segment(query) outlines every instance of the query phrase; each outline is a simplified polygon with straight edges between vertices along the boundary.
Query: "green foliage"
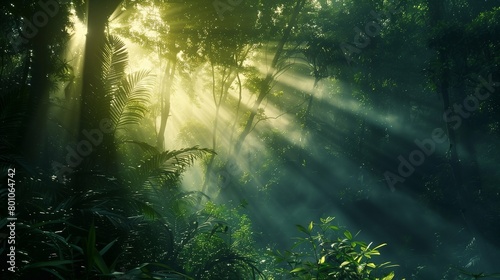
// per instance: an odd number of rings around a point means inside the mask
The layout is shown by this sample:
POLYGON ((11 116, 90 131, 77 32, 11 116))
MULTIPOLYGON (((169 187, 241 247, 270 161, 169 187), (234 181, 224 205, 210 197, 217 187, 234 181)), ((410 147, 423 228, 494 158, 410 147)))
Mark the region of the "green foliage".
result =
POLYGON ((306 237, 298 237, 293 247, 289 250, 282 252, 277 251, 271 253, 279 263, 285 262, 289 268, 281 270, 281 273, 289 275, 293 279, 348 279, 359 280, 390 280, 394 278, 394 273, 392 272, 381 274, 383 269, 395 266, 386 262, 381 264, 377 264, 372 261, 372 257, 380 254, 379 249, 387 244, 384 243, 377 246, 360 241, 355 240, 351 232, 347 230, 343 230, 338 227, 331 224, 333 217, 321 218, 319 225, 311 221, 308 226, 297 225, 297 230, 306 235, 306 237))
POLYGON ((199 234, 194 237, 186 246, 179 258, 186 259, 186 271, 191 271, 191 275, 194 275, 196 279, 256 279, 260 272, 254 259, 257 257, 254 244, 250 221, 246 215, 240 213, 235 209, 228 209, 224 206, 220 206, 208 201, 204 208, 200 213, 200 217, 206 217, 200 227, 199 234))
MULTIPOLYGON (((331 176, 331 166, 342 165, 342 155, 361 169, 348 180, 339 180, 334 192, 324 195, 340 197, 342 203, 366 196, 366 186, 372 187, 387 166, 379 161, 397 157, 386 150, 406 148, 400 133, 411 126, 417 131, 443 124, 441 118, 433 122, 444 107, 428 97, 437 93, 447 109, 475 92, 477 75, 498 81, 500 10, 493 1, 420 1, 400 3, 403 9, 397 14, 372 15, 385 10, 392 1, 260 0, 236 1, 87 1, 59 1, 57 17, 52 16, 13 53, 10 40, 25 34, 27 21, 44 21, 38 4, 21 5, 21 1, 6 1, 0 10, 5 19, 0 25, 6 36, 1 39, 0 104, 0 171, 15 167, 20 188, 16 190, 18 221, 16 225, 18 270, 12 278, 94 279, 98 278, 209 279, 255 279, 274 269, 266 257, 259 255, 249 217, 238 210, 212 204, 199 205, 204 193, 181 190, 181 176, 195 161, 216 153, 194 145, 213 142, 213 149, 230 152, 251 133, 256 136, 252 152, 234 159, 248 161, 248 169, 221 167, 220 177, 232 175, 237 199, 268 201, 265 196, 276 186, 287 187, 283 200, 291 203, 316 203, 313 192, 305 199, 286 184, 285 178, 320 185, 331 176), (217 114, 213 131, 206 128, 211 116, 206 111, 190 125, 180 114, 174 117, 187 124, 180 137, 190 141, 188 148, 162 151, 149 144, 155 135, 156 115, 147 118, 150 96, 155 87, 149 71, 128 72, 129 54, 124 40, 112 35, 98 41, 89 27, 84 69, 94 73, 84 78, 84 93, 79 95, 81 67, 65 60, 75 45, 65 42, 71 5, 89 26, 105 27, 128 37, 160 60, 152 63, 171 75, 168 79, 173 92, 179 79, 193 78, 186 82, 192 91, 205 81, 212 89, 217 114), (100 140, 64 180, 57 183, 49 166, 56 152, 64 153, 80 129, 96 129, 104 118, 112 119, 114 132, 100 140), (347 64, 341 45, 346 42, 353 44, 373 20, 369 43, 354 54, 351 65, 347 64), (284 72, 291 70, 300 77, 313 77, 318 95, 302 89, 308 79, 293 79, 284 72), (257 124, 286 115, 291 115, 280 126, 256 130, 257 124), (75 105, 63 104, 58 85, 68 83, 75 105), (78 117, 64 111, 80 107, 81 121, 76 125, 69 120, 78 117), (122 19, 128 20, 119 33, 112 27, 122 19), (315 121, 292 123, 308 116, 315 121), (96 7, 84 17, 86 5, 96 7), (147 122, 150 134, 141 139, 147 122), (60 128, 68 125, 68 139, 60 128), (108 16, 121 3, 116 16, 108 16), (35 143, 33 151, 24 151, 35 143), (425 88, 424 75, 430 82, 425 88)), ((464 177, 460 189, 450 178, 458 181, 445 155, 430 159, 405 184, 423 186, 411 192, 441 214, 469 222, 494 245, 498 223, 497 145, 498 127, 499 95, 491 95, 463 125, 450 149, 462 151, 457 159, 464 177), (461 194, 464 203, 452 201, 461 194)), ((296 227, 302 236, 290 250, 273 254, 276 260, 289 266, 278 271, 281 276, 297 279, 394 279, 394 273, 383 270, 391 265, 372 261, 382 247, 354 240, 357 235, 332 225, 332 217, 296 227)), ((468 260, 460 279, 499 277, 470 268, 476 261, 475 257, 468 260)), ((200 110, 211 110, 202 97, 200 110)), ((0 198, 7 199, 7 190, 0 189, 0 198)), ((80 138, 80 149, 91 139, 80 138)), ((225 185, 220 194, 232 192, 225 185)), ((194 119, 201 114, 189 111, 194 119)))
MULTIPOLYGON (((253 245, 249 219, 235 212, 220 208, 211 203, 201 210, 196 209, 202 194, 195 192, 183 192, 179 187, 179 176, 197 158, 211 151, 195 147, 173 151, 159 152, 153 147, 142 142, 126 141, 139 147, 145 151, 144 159, 133 168, 117 173, 77 172, 70 177, 68 182, 44 181, 45 189, 39 190, 35 180, 23 188, 21 195, 28 195, 30 199, 25 198, 19 219, 29 223, 19 223, 17 229, 18 239, 26 240, 18 248, 20 262, 26 263, 17 274, 21 279, 42 275, 59 279, 132 278, 179 279, 256 279, 260 273, 253 260, 253 245), (87 182, 91 186, 84 192, 73 190, 73 183, 87 182)), ((17 176, 24 178, 25 174, 20 167, 17 176)))
POLYGON ((154 147, 144 142, 128 140, 123 142, 136 145, 143 151, 144 155, 140 162, 131 167, 123 173, 124 177, 135 185, 138 186, 142 185, 146 186, 155 186, 159 187, 164 186, 175 185, 186 168, 194 164, 195 159, 201 158, 203 155, 215 153, 208 149, 198 147, 198 146, 176 150, 160 152, 154 147))
POLYGON ((129 75, 124 79, 122 81, 117 91, 113 94, 112 109, 110 113, 112 117, 112 120, 117 129, 130 124, 139 124, 140 120, 143 118, 147 111, 147 107, 145 106, 149 100, 149 93, 151 92, 152 84, 148 71, 141 71, 129 75))
MULTIPOLYGON (((126 75, 125 72, 128 65, 128 52, 123 41, 117 37, 113 36, 108 36, 100 57, 102 65, 102 83, 104 87, 103 95, 106 103, 110 105, 108 114, 114 126, 115 131, 127 125, 134 124, 139 124, 141 119, 145 116, 150 95, 153 89, 154 81, 148 71, 140 71, 126 75)), ((95 109, 103 109, 99 107, 95 109)))

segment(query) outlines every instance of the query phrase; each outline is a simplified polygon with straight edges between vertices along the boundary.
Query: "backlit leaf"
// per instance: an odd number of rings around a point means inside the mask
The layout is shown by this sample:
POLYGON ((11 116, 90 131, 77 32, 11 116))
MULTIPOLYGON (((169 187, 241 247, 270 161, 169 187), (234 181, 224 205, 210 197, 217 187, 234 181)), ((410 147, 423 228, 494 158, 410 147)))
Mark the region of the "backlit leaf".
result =
POLYGON ((344 235, 345 235, 347 239, 351 240, 352 238, 352 234, 350 232, 346 230, 344 233, 344 235))

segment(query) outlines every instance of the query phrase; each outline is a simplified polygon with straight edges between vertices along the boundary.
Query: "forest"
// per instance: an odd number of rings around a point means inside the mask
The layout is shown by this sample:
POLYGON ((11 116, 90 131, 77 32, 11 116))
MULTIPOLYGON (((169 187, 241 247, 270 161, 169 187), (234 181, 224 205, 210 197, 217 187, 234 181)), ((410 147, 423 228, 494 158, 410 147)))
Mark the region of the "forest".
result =
POLYGON ((369 280, 414 279, 499 279, 500 271, 500 0, 37 0, 2 0, 0 7, 1 20, 0 59, 0 243, 0 279, 162 279, 219 280, 338 279, 369 280))

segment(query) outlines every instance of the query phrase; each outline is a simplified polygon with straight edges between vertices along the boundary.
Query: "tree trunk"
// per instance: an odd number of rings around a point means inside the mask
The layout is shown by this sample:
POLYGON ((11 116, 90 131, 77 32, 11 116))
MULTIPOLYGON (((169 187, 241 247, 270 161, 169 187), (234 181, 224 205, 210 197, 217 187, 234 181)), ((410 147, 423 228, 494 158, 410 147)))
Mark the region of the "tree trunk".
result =
MULTIPOLYGON (((449 162, 452 172, 454 189, 458 190, 462 188, 461 171, 461 167, 459 158, 457 150, 457 146, 456 135, 455 130, 451 126, 449 122, 446 122, 446 128, 448 136, 449 142, 449 162)), ((444 53, 439 53, 440 61, 443 68, 444 66, 443 72, 439 79, 440 80, 439 91, 443 101, 443 111, 446 112, 452 110, 450 102, 449 85, 449 69, 447 69, 447 55, 444 53)))
MULTIPOLYGON (((443 112, 447 112, 448 110, 452 110, 450 103, 450 80, 449 57, 445 50, 441 50, 437 49, 440 68, 438 71, 437 82, 438 86, 437 88, 443 102, 443 112)), ((461 185, 461 174, 460 170, 461 168, 458 155, 456 141, 456 135, 454 129, 451 127, 449 122, 446 122, 446 126, 449 142, 449 162, 452 172, 454 189, 459 189, 461 185)), ((444 4, 438 1, 428 0, 430 25, 435 28, 443 18, 444 8, 444 4)))
MULTIPOLYGON (((100 123, 109 117, 109 110, 111 105, 104 92, 104 86, 102 82, 102 61, 101 54, 106 41, 105 29, 109 18, 123 0, 111 0, 107 1, 95 0, 87 0, 87 31, 84 54, 84 58, 82 76, 82 88, 80 106, 80 115, 78 131, 100 129, 100 123)), ((99 168, 103 170, 112 170, 117 168, 115 158, 116 149, 113 137, 109 134, 103 133, 102 142, 94 147, 93 152, 83 159, 86 162, 92 162, 91 168, 99 168)), ((74 183, 80 187, 86 188, 88 184, 84 181, 78 180, 74 183)), ((78 140, 88 140, 81 132, 78 140)), ((77 168, 85 166, 84 164, 79 164, 77 168)))
POLYGON ((166 129, 167 122, 170 114, 171 102, 171 93, 176 69, 177 63, 177 58, 178 57, 174 56, 172 61, 168 62, 165 72, 166 81, 164 83, 165 86, 164 91, 160 92, 161 98, 161 115, 160 126, 159 131, 157 137, 157 148, 162 152, 165 148, 165 136, 164 136, 166 129))
MULTIPOLYGON (((216 110, 214 120, 214 124, 212 130, 212 150, 216 151, 217 147, 217 132, 220 119, 220 110, 223 104, 227 97, 229 90, 230 85, 233 83, 236 78, 236 75, 233 76, 233 72, 230 66, 225 66, 222 74, 221 81, 221 85, 219 97, 215 94, 216 90, 215 85, 216 85, 215 78, 215 68, 213 64, 211 64, 212 76, 212 87, 213 99, 216 110)), ((202 192, 206 191, 210 182, 210 177, 213 170, 213 166, 215 157, 215 154, 212 154, 209 161, 207 165, 204 182, 202 188, 202 192)))
POLYGON ((104 45, 105 41, 105 28, 109 17, 122 1, 120 0, 105 1, 91 0, 87 0, 87 32, 85 45, 84 60, 82 83, 80 129, 89 128, 94 128, 98 127, 100 121, 104 116, 107 111, 102 109, 103 107, 110 104, 102 104, 103 100, 103 86, 101 82, 102 70, 102 64, 99 56, 104 45), (100 110, 95 112, 92 108, 99 103, 100 110))
MULTIPOLYGON (((475 231, 471 226, 471 218, 464 215, 467 204, 466 200, 468 199, 465 190, 462 177, 462 167, 458 153, 457 146, 457 139, 455 130, 448 121, 445 123, 449 142, 448 159, 448 163, 450 167, 451 175, 451 181, 445 186, 443 191, 448 199, 456 198, 456 202, 452 202, 452 209, 456 207, 458 211, 458 215, 457 219, 461 220, 465 227, 472 231, 475 231)), ((450 57, 448 45, 436 47, 439 65, 436 78, 437 89, 442 99, 443 105, 443 112, 453 112, 452 106, 450 100, 450 83, 451 77, 450 72, 450 68, 454 63, 454 57, 450 57)), ((430 22, 432 28, 439 26, 440 21, 444 18, 444 3, 439 3, 439 1, 428 0, 430 22)))
MULTIPOLYGON (((242 82, 239 73, 237 73, 238 89, 238 99, 236 111, 234 121, 232 125, 230 138, 229 143, 232 143, 238 120, 240 109, 242 98, 242 82)), ((228 154, 231 154, 232 150, 232 146, 230 145, 229 144, 228 154)))
POLYGON ((279 61, 282 57, 282 52, 283 54, 285 44, 287 43, 291 34, 292 29, 296 26, 300 12, 305 4, 306 0, 297 0, 292 14, 288 24, 279 42, 273 59, 270 67, 264 80, 261 85, 258 96, 252 108, 248 119, 244 128, 242 132, 239 136, 235 144, 234 151, 235 155, 238 155, 241 150, 242 145, 244 141, 251 131, 253 126, 254 120, 257 114, 259 108, 262 102, 270 91, 272 87, 272 83, 276 74, 276 67, 279 61))

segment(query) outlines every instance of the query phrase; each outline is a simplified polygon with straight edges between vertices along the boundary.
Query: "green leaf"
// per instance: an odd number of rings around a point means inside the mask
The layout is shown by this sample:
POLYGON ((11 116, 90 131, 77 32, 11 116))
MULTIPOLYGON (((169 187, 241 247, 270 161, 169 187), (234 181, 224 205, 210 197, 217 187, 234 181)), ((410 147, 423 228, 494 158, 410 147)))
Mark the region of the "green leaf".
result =
POLYGON ((391 280, 393 279, 395 275, 394 272, 390 272, 388 275, 381 279, 382 280, 391 280))
POLYGON ((351 240, 352 238, 352 234, 347 230, 345 231, 344 232, 344 237, 345 235, 347 239, 351 240))
POLYGON ((93 253, 93 258, 92 256, 93 261, 96 265, 100 272, 104 274, 109 274, 110 272, 109 268, 108 267, 105 263, 102 257, 102 255, 100 255, 96 248, 94 248, 93 253))
POLYGON ((335 226, 331 225, 333 226, 329 226, 329 229, 337 231, 338 229, 339 231, 339 227, 335 226))
POLYGON ((311 232, 313 228, 313 222, 311 221, 308 227, 308 231, 311 232))
POLYGON ((296 268, 290 271, 290 273, 295 273, 303 271, 305 271, 305 268, 301 267, 297 267, 299 268, 296 268))
POLYGON ((301 225, 296 225, 296 226, 298 230, 307 234, 309 234, 309 233, 306 228, 301 225))
POLYGON ((342 262, 340 266, 341 268, 351 263, 349 262, 351 261, 345 261, 343 262, 342 262))
POLYGON ((334 220, 334 217, 327 217, 325 218, 320 218, 320 220, 323 224, 327 224, 334 220))
POLYGON ((387 243, 383 243, 373 248, 372 250, 376 250, 387 245, 387 243))
POLYGON ((99 252, 99 253, 101 256, 105 254, 117 241, 117 239, 114 240, 108 244, 102 249, 99 252))
POLYGON ((137 145, 143 152, 149 156, 160 154, 160 151, 155 147, 145 142, 130 140, 125 140, 121 143, 126 143, 133 144, 137 145))
POLYGON ((85 245, 86 251, 85 251, 87 262, 87 263, 89 270, 92 266, 93 260, 93 252, 95 249, 95 244, 96 236, 94 222, 92 221, 91 227, 90 227, 88 236, 86 242, 86 247, 85 245))
POLYGON ((318 263, 321 264, 325 263, 326 259, 326 256, 322 256, 319 261, 318 263))
POLYGON ((195 159, 199 158, 207 154, 216 154, 212 150, 201 148, 195 146, 193 147, 170 151, 165 151, 159 154, 151 155, 141 162, 140 166, 130 172, 126 178, 136 185, 150 183, 156 179, 177 180, 182 172, 189 166, 193 164, 195 159))
POLYGON ((147 105, 149 101, 149 96, 154 84, 153 78, 148 71, 140 71, 128 75, 121 82, 119 89, 114 94, 114 98, 112 102, 110 115, 116 129, 122 128, 123 126, 131 124, 139 124, 141 120, 147 112, 147 105))

